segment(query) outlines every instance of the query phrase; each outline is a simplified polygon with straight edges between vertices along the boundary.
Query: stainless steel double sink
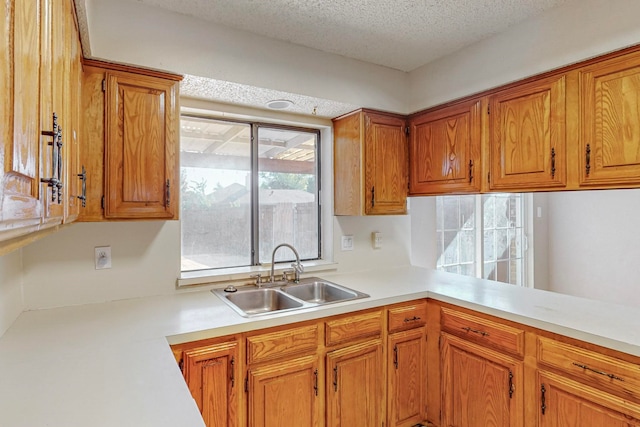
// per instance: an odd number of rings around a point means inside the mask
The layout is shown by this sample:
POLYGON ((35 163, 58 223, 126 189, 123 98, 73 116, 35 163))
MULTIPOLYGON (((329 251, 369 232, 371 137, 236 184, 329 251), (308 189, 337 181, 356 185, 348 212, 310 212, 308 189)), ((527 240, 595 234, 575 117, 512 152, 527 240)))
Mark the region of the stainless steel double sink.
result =
POLYGON ((301 279, 299 283, 284 283, 279 285, 263 284, 263 287, 249 286, 239 288, 234 292, 229 292, 222 289, 211 290, 240 315, 246 317, 250 317, 293 310, 370 297, 369 295, 316 277, 309 278, 301 279))

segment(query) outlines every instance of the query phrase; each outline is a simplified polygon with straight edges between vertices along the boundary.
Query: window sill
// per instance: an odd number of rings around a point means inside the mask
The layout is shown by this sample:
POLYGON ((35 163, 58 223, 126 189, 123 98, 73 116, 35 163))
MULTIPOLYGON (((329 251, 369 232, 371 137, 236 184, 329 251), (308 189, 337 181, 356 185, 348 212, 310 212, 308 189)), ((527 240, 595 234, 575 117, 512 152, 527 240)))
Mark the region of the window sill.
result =
MULTIPOLYGON (((181 273, 177 281, 177 286, 182 287, 194 285, 211 284, 222 282, 239 281, 251 281, 250 276, 259 273, 269 275, 271 267, 269 264, 259 266, 230 268, 210 270, 201 270, 181 273)), ((320 260, 308 261, 302 262, 305 273, 325 271, 335 271, 338 265, 336 262, 320 260)), ((286 263, 276 264, 275 272, 281 274, 282 271, 290 269, 290 265, 286 263)))

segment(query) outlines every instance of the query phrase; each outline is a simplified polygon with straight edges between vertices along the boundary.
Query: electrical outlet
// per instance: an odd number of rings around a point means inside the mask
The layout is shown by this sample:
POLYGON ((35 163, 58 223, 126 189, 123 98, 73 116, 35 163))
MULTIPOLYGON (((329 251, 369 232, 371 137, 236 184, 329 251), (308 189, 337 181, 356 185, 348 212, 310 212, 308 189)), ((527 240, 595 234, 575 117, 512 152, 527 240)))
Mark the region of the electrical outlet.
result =
POLYGON ((104 269, 109 269, 112 267, 111 252, 111 246, 103 246, 99 247, 95 247, 95 270, 104 269))
POLYGON ((354 248, 354 240, 353 235, 343 235, 341 241, 341 250, 344 251, 352 251, 354 248))

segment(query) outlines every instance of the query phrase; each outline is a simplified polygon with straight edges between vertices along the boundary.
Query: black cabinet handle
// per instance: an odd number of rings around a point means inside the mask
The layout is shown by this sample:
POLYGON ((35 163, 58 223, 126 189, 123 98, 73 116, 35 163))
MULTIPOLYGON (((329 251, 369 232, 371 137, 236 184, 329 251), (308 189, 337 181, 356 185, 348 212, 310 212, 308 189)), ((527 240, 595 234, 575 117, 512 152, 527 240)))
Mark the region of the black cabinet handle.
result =
POLYGON ((82 182, 81 195, 76 197, 82 201, 82 208, 86 207, 86 170, 83 164, 82 166, 82 173, 76 175, 82 182))
POLYGON ((59 180, 57 175, 59 171, 58 166, 59 155, 58 154, 58 139, 61 135, 58 129, 58 119, 56 113, 53 113, 53 131, 42 131, 40 135, 53 137, 53 140, 48 143, 48 145, 52 146, 52 176, 49 178, 41 178, 40 182, 46 183, 48 187, 52 188, 52 196, 51 201, 56 203, 58 192, 58 188, 59 180))
POLYGON ((590 169, 591 167, 590 163, 591 151, 590 144, 587 144, 586 147, 586 162, 585 169, 586 177, 588 177, 590 173, 590 169))
POLYGON ((166 184, 166 203, 165 205, 167 208, 170 207, 170 181, 171 180, 167 179, 166 184))

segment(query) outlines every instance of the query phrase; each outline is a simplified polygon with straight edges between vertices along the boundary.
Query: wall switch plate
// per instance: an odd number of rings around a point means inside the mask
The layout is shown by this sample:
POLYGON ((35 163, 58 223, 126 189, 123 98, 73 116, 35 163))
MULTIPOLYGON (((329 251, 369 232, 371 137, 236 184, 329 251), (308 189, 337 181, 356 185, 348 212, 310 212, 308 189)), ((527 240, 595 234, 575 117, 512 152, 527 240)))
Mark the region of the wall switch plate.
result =
POLYGON ((372 232, 371 236, 372 244, 372 245, 374 249, 378 249, 382 248, 382 233, 378 232, 372 232))
POLYGON ((99 247, 95 247, 95 270, 104 269, 109 269, 112 267, 111 252, 111 246, 103 246, 99 247))
POLYGON ((354 239, 353 235, 343 235, 341 239, 341 250, 344 251, 352 251, 354 248, 354 239))

